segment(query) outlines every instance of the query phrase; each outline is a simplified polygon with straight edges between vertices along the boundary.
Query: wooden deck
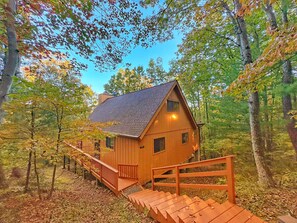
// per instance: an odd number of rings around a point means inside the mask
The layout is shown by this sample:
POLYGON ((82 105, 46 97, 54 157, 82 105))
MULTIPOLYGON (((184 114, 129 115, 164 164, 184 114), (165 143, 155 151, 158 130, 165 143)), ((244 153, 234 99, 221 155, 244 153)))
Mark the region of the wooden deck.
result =
MULTIPOLYGON (((235 200, 234 174, 233 163, 233 156, 228 156, 215 159, 171 166, 160 167, 152 169, 152 190, 143 190, 130 194, 128 198, 138 210, 142 211, 149 210, 149 215, 159 222, 164 223, 220 223, 224 222, 237 223, 265 223, 265 222, 247 210, 236 205, 235 200), (228 201, 220 204, 211 199, 205 201, 197 197, 191 198, 185 195, 180 196, 180 188, 198 188, 226 190, 228 194, 228 201), (206 176, 219 177, 226 177, 226 185, 204 184, 190 184, 181 183, 181 178, 196 177, 208 177, 206 176), (199 167, 209 166, 218 164, 225 166, 224 170, 185 173, 181 170, 191 169, 199 167), (158 191, 153 191, 157 186, 168 187, 176 187, 176 193, 172 194, 168 192, 158 191), (175 183, 169 182, 155 182, 155 179, 169 179, 167 178, 175 179, 175 183)), ((117 195, 127 188, 138 183, 138 166, 134 165, 118 164, 118 170, 114 168, 73 146, 69 144, 68 145, 74 149, 75 153, 69 153, 69 157, 75 160, 75 164, 78 163, 98 180, 109 188, 117 195)), ((68 163, 68 170, 70 167, 70 163, 68 163)), ((64 169, 65 167, 65 157, 64 159, 64 169)))
POLYGON ((120 192, 125 189, 134 185, 138 183, 138 181, 133 179, 119 178, 118 179, 118 192, 120 192))
MULTIPOLYGON (((75 160, 75 167, 77 163, 80 165, 91 174, 100 182, 106 186, 118 196, 121 192, 121 191, 129 187, 138 183, 138 165, 118 164, 118 170, 112 167, 107 164, 76 147, 70 144, 64 143, 71 148, 73 149, 69 151, 69 157, 68 170, 70 167, 70 159, 75 160)), ((64 167, 65 169, 66 162, 65 155, 64 158, 64 167)))
POLYGON ((222 204, 220 204, 211 199, 205 201, 197 197, 191 198, 185 195, 181 196, 169 193, 165 193, 161 191, 145 190, 128 195, 128 198, 138 210, 142 211, 148 208, 150 216, 159 222, 164 223, 221 223, 225 222, 236 223, 265 223, 265 222, 250 212, 242 208, 231 202, 227 201, 222 204))

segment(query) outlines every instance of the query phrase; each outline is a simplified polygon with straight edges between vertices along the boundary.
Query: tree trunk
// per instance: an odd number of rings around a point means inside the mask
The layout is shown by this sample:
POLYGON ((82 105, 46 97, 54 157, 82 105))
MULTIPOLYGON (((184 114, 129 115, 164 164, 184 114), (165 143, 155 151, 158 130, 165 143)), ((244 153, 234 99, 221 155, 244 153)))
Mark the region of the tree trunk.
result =
MULTIPOLYGON (((55 163, 54 165, 52 177, 51 182, 51 186, 50 191, 48 195, 48 199, 50 199, 52 196, 54 190, 55 184, 55 178, 56 174, 57 164, 55 163)), ((58 148, 57 149, 58 151, 58 148)))
MULTIPOLYGON (((31 109, 31 145, 31 151, 33 151, 33 157, 34 171, 36 179, 37 186, 37 190, 38 194, 40 200, 42 200, 41 192, 40 187, 40 182, 38 170, 37 165, 37 157, 36 150, 35 133, 35 113, 34 102, 31 109)), ((29 157, 28 164, 29 167, 29 163, 31 168, 31 157, 29 157)), ((28 184, 29 182, 29 177, 28 178, 28 184)), ((29 171, 29 175, 30 175, 30 169, 29 171)), ((28 172, 27 173, 28 175, 28 172)))
POLYGON ((40 200, 42 200, 40 185, 39 173, 38 172, 37 163, 36 148, 35 149, 33 152, 33 154, 34 160, 33 158, 34 164, 34 170, 36 178, 37 188, 38 195, 40 200))
POLYGON ((29 154, 27 168, 26 174, 26 178, 24 191, 26 194, 29 190, 30 173, 31 172, 32 156, 32 151, 30 151, 29 154))
POLYGON ((273 8, 269 0, 268 0, 264 6, 263 5, 264 11, 265 11, 268 18, 268 22, 270 23, 270 27, 271 31, 275 31, 278 27, 276 18, 275 14, 273 10, 273 8))
MULTIPOLYGON (((55 180, 57 165, 55 160, 55 162, 53 170, 51 185, 51 187, 50 191, 48 195, 48 199, 50 199, 52 196, 54 189, 55 180)), ((61 134, 62 130, 59 126, 57 138, 56 152, 55 154, 57 155, 59 151, 61 140, 61 134)), ((56 157, 55 158, 56 160, 56 157)))
POLYGON ((0 110, 2 107, 2 105, 6 98, 7 94, 8 94, 12 84, 12 76, 15 75, 17 68, 18 64, 19 54, 17 47, 17 37, 15 25, 15 18, 14 16, 16 12, 16 1, 14 0, 9 0, 7 6, 6 10, 5 8, 6 14, 6 18, 7 18, 4 24, 5 24, 6 31, 7 33, 8 49, 7 61, 4 67, 4 69, 2 79, 0 86, 0 110))
POLYGON ((259 106, 260 108, 258 92, 255 92, 250 95, 249 100, 250 121, 251 133, 253 152, 258 174, 259 183, 264 186, 268 186, 270 187, 274 186, 274 182, 272 178, 272 175, 265 161, 264 153, 263 149, 261 133, 259 117, 259 106))
POLYGON ((265 147, 266 151, 271 151, 272 149, 272 135, 271 133, 272 129, 270 127, 269 109, 268 100, 267 89, 265 86, 263 99, 264 107, 264 132, 265 138, 264 136, 265 147))
MULTIPOLYGON (((266 164, 264 154, 263 148, 262 137, 260 126, 259 113, 260 111, 259 96, 257 91, 250 93, 249 100, 250 127, 251 129, 251 137, 253 152, 258 174, 258 180, 261 185, 269 187, 274 186, 274 183, 271 172, 266 164)), ((242 55, 243 62, 244 66, 253 62, 252 57, 250 46, 248 38, 246 24, 243 16, 236 16, 238 26, 237 29, 239 33, 240 39, 240 44, 242 55)), ((235 0, 234 2, 236 10, 239 11, 242 6, 239 0, 235 0)))

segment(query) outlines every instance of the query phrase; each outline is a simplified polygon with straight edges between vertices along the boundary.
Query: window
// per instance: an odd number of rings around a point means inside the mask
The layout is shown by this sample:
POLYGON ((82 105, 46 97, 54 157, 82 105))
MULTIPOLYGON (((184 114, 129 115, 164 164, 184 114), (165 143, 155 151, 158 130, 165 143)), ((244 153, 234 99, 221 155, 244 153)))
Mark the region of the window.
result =
POLYGON ((179 102, 167 100, 167 112, 175 112, 179 111, 179 102))
POLYGON ((182 144, 184 144, 188 142, 189 138, 188 132, 186 133, 182 133, 182 144))
POLYGON ((114 144, 115 138, 113 137, 106 137, 106 147, 109 148, 114 149, 114 144))
POLYGON ((164 138, 160 138, 154 139, 154 153, 155 153, 165 150, 165 138, 163 137, 164 138))

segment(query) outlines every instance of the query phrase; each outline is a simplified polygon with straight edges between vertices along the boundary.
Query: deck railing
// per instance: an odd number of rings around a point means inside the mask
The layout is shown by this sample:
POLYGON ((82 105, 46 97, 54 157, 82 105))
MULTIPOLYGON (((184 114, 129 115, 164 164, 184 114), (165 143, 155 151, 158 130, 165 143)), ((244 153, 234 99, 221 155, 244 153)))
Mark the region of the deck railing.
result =
POLYGON ((118 164, 119 177, 121 178, 132 179, 138 180, 138 165, 122 164, 118 164))
POLYGON ((195 162, 178 165, 167 166, 155 168, 152 169, 152 188, 154 191, 155 186, 170 187, 176 187, 176 194, 180 196, 180 188, 198 188, 207 189, 222 190, 226 190, 228 194, 228 201, 235 204, 235 190, 234 173, 234 169, 233 162, 234 156, 227 156, 224 157, 195 162), (194 177, 226 177, 226 184, 223 185, 219 184, 203 184, 185 183, 181 183, 181 178, 192 178, 194 177), (181 170, 191 169, 199 167, 205 167, 212 166, 218 164, 225 164, 223 170, 210 171, 198 172, 194 172, 182 173, 181 170), (167 179, 170 178, 176 179, 174 183, 164 182, 155 182, 155 179, 167 179))
POLYGON ((86 153, 80 149, 68 143, 64 143, 73 149, 68 155, 87 170, 101 182, 103 183, 116 194, 118 194, 118 185, 119 171, 99 160, 87 153, 86 153))

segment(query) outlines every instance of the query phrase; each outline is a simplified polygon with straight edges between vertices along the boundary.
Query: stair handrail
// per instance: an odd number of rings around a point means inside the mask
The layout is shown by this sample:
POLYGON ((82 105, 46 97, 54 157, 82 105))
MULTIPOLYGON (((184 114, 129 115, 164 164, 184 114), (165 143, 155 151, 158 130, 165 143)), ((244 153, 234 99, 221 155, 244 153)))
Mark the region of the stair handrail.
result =
POLYGON ((228 200, 232 203, 236 204, 235 197, 235 191, 234 168, 234 155, 230 155, 228 156, 222 157, 200 161, 182 164, 159 167, 152 168, 152 190, 154 190, 155 186, 176 187, 176 194, 180 196, 180 188, 202 188, 209 189, 226 190, 228 194, 228 200), (180 182, 180 178, 193 177, 206 177, 208 176, 225 176, 227 181, 227 185, 207 184, 186 184, 180 182), (216 165, 214 164, 226 164, 226 169, 222 170, 214 171, 209 171, 189 173, 180 173, 180 169, 186 169, 204 166, 216 165), (155 180, 157 178, 175 178, 175 183, 156 183, 155 180), (155 174, 159 170, 166 172, 170 170, 176 173, 171 174, 155 174))
POLYGON ((116 169, 101 161, 80 149, 67 142, 64 142, 64 144, 79 152, 80 153, 96 163, 97 163, 101 166, 99 166, 100 170, 99 172, 92 168, 92 164, 89 168, 90 168, 89 171, 92 172, 95 177, 102 182, 108 187, 115 193, 117 194, 118 192, 118 185, 119 171, 116 169), (103 167, 112 172, 114 172, 113 173, 115 177, 115 183, 113 184, 106 178, 104 176, 102 167, 103 167))

